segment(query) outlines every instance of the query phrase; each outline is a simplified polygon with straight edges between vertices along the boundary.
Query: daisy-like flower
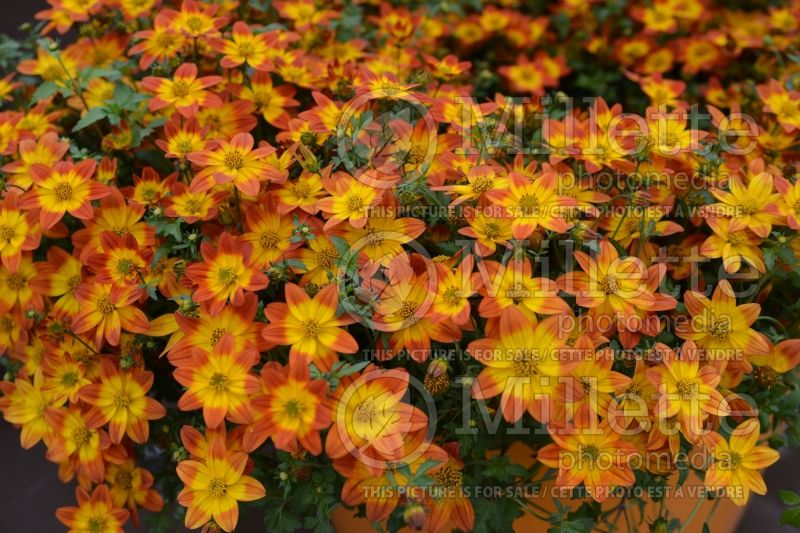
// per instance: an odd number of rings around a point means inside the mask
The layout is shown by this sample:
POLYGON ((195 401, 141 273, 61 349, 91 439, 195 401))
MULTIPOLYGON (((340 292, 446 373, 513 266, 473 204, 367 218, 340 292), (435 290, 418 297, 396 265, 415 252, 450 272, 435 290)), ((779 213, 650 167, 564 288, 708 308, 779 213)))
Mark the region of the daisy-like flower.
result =
POLYGON ((185 485, 178 496, 178 503, 187 508, 185 524, 188 529, 197 529, 213 520, 216 525, 224 531, 230 532, 235 530, 239 518, 238 502, 258 500, 264 497, 266 493, 262 484, 254 478, 243 474, 248 460, 248 454, 238 451, 228 451, 222 438, 216 438, 210 446, 209 454, 204 461, 190 460, 180 462, 177 466, 178 476, 185 485))
POLYGON ((475 240, 475 251, 479 256, 484 257, 492 255, 496 252, 498 245, 503 246, 507 245, 508 241, 512 239, 511 218, 503 216, 492 216, 479 209, 477 210, 468 210, 464 216, 469 226, 458 229, 458 233, 462 234, 475 240))
POLYGON ((119 346, 121 329, 134 333, 146 333, 149 328, 149 322, 146 316, 134 303, 142 296, 143 290, 137 287, 127 286, 114 286, 110 284, 89 283, 81 286, 75 290, 75 296, 80 306, 79 310, 72 323, 72 330, 76 333, 94 332, 94 339, 97 346, 102 346, 104 340, 113 346, 119 346))
POLYGON ((149 109, 155 111, 172 106, 183 116, 189 118, 193 117, 201 107, 222 107, 222 101, 217 95, 207 89, 216 85, 224 79, 219 76, 212 76, 198 77, 198 71, 197 66, 191 63, 184 63, 174 72, 173 79, 162 78, 150 76, 144 78, 141 83, 142 88, 156 95, 150 100, 149 109))
POLYGON ((154 142, 165 152, 165 157, 185 160, 190 153, 203 151, 207 149, 211 146, 211 141, 206 140, 207 128, 201 128, 195 117, 187 120, 178 115, 176 115, 164 124, 164 133, 165 139, 158 139, 154 142))
POLYGON ((684 296, 684 302, 691 317, 689 321, 677 325, 676 334, 681 338, 694 341, 707 360, 723 362, 742 357, 769 353, 770 345, 765 337, 751 328, 761 312, 761 306, 755 302, 737 305, 734 291, 729 282, 722 278, 716 287, 710 300, 699 292, 687 291, 684 296))
MULTIPOLYGON (((506 421, 517 422, 527 410, 537 421, 546 423, 552 419, 559 419, 567 391, 564 387, 570 383, 559 383, 559 377, 569 375, 579 363, 568 357, 569 349, 566 343, 566 334, 559 325, 558 316, 549 317, 537 323, 515 308, 508 308, 500 317, 497 337, 479 339, 469 344, 467 351, 474 358, 486 366, 480 373, 472 387, 472 397, 478 399, 485 399, 501 395, 500 408, 506 421)), ((571 397, 577 397, 576 390, 571 397)))
POLYGON ((106 480, 114 506, 121 509, 127 508, 130 513, 132 522, 135 528, 139 526, 139 519, 138 508, 140 507, 151 512, 158 512, 163 509, 164 503, 160 495, 154 487, 154 477, 148 470, 136 466, 134 459, 130 458, 120 464, 110 463, 107 468, 106 480))
POLYGON ((55 399, 53 394, 43 389, 44 383, 44 377, 42 371, 37 371, 31 380, 23 379, 18 376, 14 382, 4 381, 0 382, 0 389, 3 393, 3 400, 0 405, 5 420, 21 428, 20 437, 20 445, 25 449, 30 449, 42 440, 48 442, 53 430, 47 421, 44 414, 47 408, 55 404, 55 399))
POLYGON ((268 71, 273 69, 273 65, 270 59, 270 45, 277 39, 277 35, 273 33, 264 33, 254 34, 248 24, 238 21, 234 23, 230 39, 219 39, 212 42, 212 47, 223 56, 219 63, 223 68, 232 69, 245 64, 258 71, 268 71))
POLYGON ((402 245, 418 238, 426 229, 425 223, 418 219, 411 217, 396 218, 392 216, 370 216, 365 224, 361 227, 353 227, 347 232, 346 241, 353 244, 353 249, 358 251, 360 255, 370 262, 386 265, 403 252, 402 245))
POLYGON ((93 490, 91 495, 82 487, 76 487, 77 507, 62 507, 56 510, 56 518, 68 528, 68 533, 100 532, 105 533, 124 533, 123 527, 129 517, 129 512, 116 506, 113 501, 107 485, 99 484, 93 490))
POLYGON ((259 358, 259 353, 249 348, 236 353, 233 337, 226 332, 211 352, 206 352, 199 348, 194 350, 192 364, 177 368, 174 372, 175 379, 187 389, 177 404, 180 410, 189 411, 202 408, 204 421, 209 428, 218 428, 226 418, 237 424, 249 424, 252 420, 252 410, 250 397, 259 390, 260 386, 257 378, 249 373, 259 358))
POLYGON ((330 179, 323 180, 323 185, 330 196, 317 201, 317 207, 327 215, 328 219, 325 225, 326 230, 346 220, 355 228, 363 227, 367 222, 370 207, 376 204, 381 199, 377 190, 346 174, 337 172, 332 175, 330 179))
POLYGON ((477 293, 477 289, 481 286, 481 277, 479 273, 473 271, 475 262, 473 256, 467 254, 458 266, 454 269, 443 263, 436 263, 436 267, 438 280, 436 297, 431 308, 431 318, 438 318, 451 319, 456 324, 462 326, 468 323, 471 309, 469 299, 477 293))
POLYGON ((158 401, 147 396, 153 382, 153 373, 140 369, 123 372, 108 359, 102 359, 100 369, 100 382, 84 386, 79 393, 80 399, 88 404, 93 406, 100 412, 104 423, 108 423, 109 433, 112 443, 117 444, 121 442, 124 434, 140 445, 147 441, 149 434, 148 420, 155 420, 164 417, 167 411, 158 401))
POLYGON ((476 201, 478 205, 482 205, 486 203, 486 194, 492 191, 503 191, 507 189, 509 184, 509 178, 498 176, 498 169, 488 165, 476 165, 469 169, 467 176, 467 184, 452 185, 432 188, 432 190, 442 190, 450 193, 453 197, 450 205, 457 205, 469 201, 476 201))
POLYGON ((434 467, 430 472, 433 482, 430 497, 426 499, 424 506, 430 510, 426 524, 426 530, 434 532, 441 531, 450 521, 463 531, 471 531, 474 527, 474 510, 467 492, 463 489, 464 481, 464 476, 462 472, 464 464, 461 458, 460 446, 458 442, 447 442, 440 447, 447 453, 448 460, 434 467))
POLYGON ((228 17, 222 16, 215 16, 221 5, 219 4, 209 4, 198 2, 194 0, 182 0, 180 11, 169 9, 162 10, 162 13, 167 13, 172 19, 173 27, 182 32, 189 37, 197 39, 201 38, 217 37, 220 29, 228 22, 228 17))
POLYGON ((97 164, 94 159, 89 158, 75 165, 68 162, 59 162, 52 167, 36 164, 31 167, 30 172, 36 186, 21 197, 19 204, 23 209, 39 209, 40 224, 43 230, 48 230, 60 221, 66 212, 80 219, 91 219, 93 215, 91 200, 102 198, 110 193, 107 187, 91 179, 97 164))
POLYGON ((47 249, 47 262, 36 263, 37 275, 28 283, 38 293, 46 296, 57 297, 50 311, 54 316, 73 316, 79 311, 79 304, 74 294, 76 289, 83 283, 82 266, 80 261, 61 248, 54 246, 47 249))
POLYGON ((218 184, 233 183, 236 188, 243 193, 252 196, 258 195, 262 182, 278 176, 277 171, 264 159, 276 149, 266 144, 254 149, 255 142, 253 136, 248 133, 239 133, 229 141, 219 141, 218 145, 213 149, 190 153, 187 158, 201 169, 195 176, 191 184, 191 191, 196 192, 206 191, 218 184))
POLYGON ((267 287, 269 280, 265 274, 256 268, 251 259, 252 247, 249 243, 238 242, 234 237, 227 233, 220 235, 217 250, 208 242, 201 243, 201 253, 204 261, 192 264, 186 270, 186 276, 199 287, 192 295, 194 300, 198 302, 210 301, 211 314, 217 314, 228 301, 237 306, 243 304, 245 291, 253 292, 267 287))
POLYGON ((313 215, 318 212, 317 202, 319 198, 325 195, 320 174, 308 172, 304 172, 295 180, 287 181, 277 188, 274 193, 277 203, 276 208, 279 214, 284 215, 296 209, 299 209, 309 214, 313 215))
POLYGON ((291 452, 298 452, 301 447, 314 455, 319 455, 322 451, 320 431, 331 425, 331 412, 326 397, 328 388, 326 380, 310 379, 309 366, 295 359, 287 366, 283 366, 273 361, 266 364, 262 369, 261 378, 263 394, 253 400, 253 407, 257 417, 254 423, 247 428, 243 438, 243 444, 246 450, 253 451, 270 436, 278 449, 291 452))
POLYGON ((731 220, 730 231, 748 229, 761 238, 767 238, 772 230, 772 226, 783 222, 782 217, 774 213, 774 208, 768 206, 779 203, 782 194, 774 191, 774 180, 772 175, 765 169, 763 160, 759 159, 749 163, 747 184, 739 175, 731 175, 728 181, 730 191, 714 188, 709 190, 720 203, 709 206, 717 215, 729 216, 731 220))
POLYGON ((300 105, 298 101, 293 98, 296 92, 295 87, 287 85, 274 86, 271 75, 265 72, 256 72, 251 79, 249 86, 244 87, 239 95, 240 98, 253 102, 258 113, 269 123, 275 126, 287 123, 289 118, 287 108, 296 107, 300 105))
POLYGON ((606 416, 610 404, 615 394, 625 389, 631 382, 631 378, 611 370, 614 360, 614 351, 610 348, 595 351, 595 347, 589 336, 582 335, 575 341, 575 356, 581 361, 572 371, 572 377, 578 381, 582 394, 574 401, 578 406, 587 405, 592 415, 606 416))
POLYGON ((6 268, 0 265, 0 313, 5 313, 15 308, 25 311, 32 309, 42 311, 44 307, 44 302, 41 294, 35 292, 35 283, 32 287, 31 282, 37 275, 37 270, 30 257, 26 254, 22 259, 16 272, 11 272, 6 268))
POLYGON ((709 415, 726 416, 730 413, 730 407, 717 388, 721 378, 717 369, 710 365, 700 366, 700 355, 694 342, 686 341, 680 351, 680 357, 669 347, 660 343, 655 344, 656 351, 662 355, 663 365, 648 369, 647 376, 659 393, 654 412, 655 416, 661 420, 676 417, 680 423, 680 430, 690 442, 696 442, 701 435, 702 423, 709 415))
POLYGON ((39 164, 49 167, 60 161, 69 149, 69 143, 60 141, 57 132, 48 132, 38 138, 26 138, 19 141, 18 146, 19 158, 3 166, 2 170, 9 174, 8 182, 27 191, 33 184, 33 178, 31 174, 31 168, 35 165, 39 164))
POLYGON ((53 429, 53 437, 48 447, 47 458, 55 463, 69 462, 81 474, 86 476, 94 483, 102 483, 105 476, 105 464, 103 456, 103 451, 110 446, 110 441, 105 431, 99 428, 103 425, 102 416, 98 411, 90 410, 83 410, 75 405, 63 408, 48 407, 44 414, 48 423, 53 429))
POLYGON ((87 262, 89 266, 95 273, 95 281, 99 283, 109 283, 116 286, 133 285, 142 284, 143 274, 147 272, 152 261, 152 252, 148 249, 141 249, 138 245, 134 236, 130 234, 121 237, 112 232, 106 231, 101 234, 101 243, 103 252, 89 257, 87 262))
POLYGON ((556 172, 545 172, 533 180, 519 173, 511 172, 509 176, 509 188, 505 190, 490 190, 485 194, 494 204, 502 206, 511 218, 511 224, 512 234, 515 239, 526 239, 539 227, 562 233, 567 231, 571 225, 564 219, 568 209, 578 207, 578 202, 573 198, 559 195, 556 172))
POLYGON ((534 278, 531 262, 526 258, 512 259, 506 265, 493 261, 484 261, 479 264, 479 270, 484 281, 481 290, 483 297, 478 308, 479 314, 484 317, 495 318, 500 316, 506 308, 515 307, 535 321, 536 313, 549 315, 569 312, 570 306, 558 296, 559 288, 555 281, 542 277, 534 278))
POLYGON ((264 269, 268 269, 274 263, 279 261, 289 251, 297 247, 302 243, 292 238, 295 230, 300 222, 279 214, 275 209, 271 201, 264 206, 246 209, 245 214, 246 227, 248 231, 241 236, 242 241, 250 243, 253 248, 252 260, 255 264, 264 269))
POLYGON ((547 427, 554 443, 543 446, 536 454, 537 460, 543 464, 558 471, 556 481, 558 487, 572 489, 583 483, 589 495, 597 502, 603 502, 613 494, 615 488, 631 486, 636 480, 631 466, 632 459, 639 453, 632 443, 622 440, 607 422, 598 423, 595 416, 586 405, 577 410, 570 428, 547 427))
POLYGON ((350 376, 342 380, 336 390, 333 427, 328 431, 325 446, 327 455, 334 460, 349 455, 371 469, 378 467, 381 461, 403 460, 404 441, 412 434, 426 427, 429 420, 424 413, 410 404, 404 402, 403 398, 407 392, 409 376, 405 369, 384 370, 370 364, 360 376, 350 376))
POLYGON ((23 251, 29 251, 38 248, 41 238, 41 231, 38 221, 37 213, 33 211, 22 212, 18 205, 18 196, 12 193, 8 193, 0 204, 0 263, 11 272, 16 272, 20 265, 23 251))
POLYGON ((757 446, 760 430, 758 419, 749 419, 738 426, 727 441, 717 433, 713 433, 708 440, 715 461, 706 471, 704 481, 706 487, 713 490, 724 490, 735 504, 741 506, 747 503, 751 492, 762 495, 766 494, 767 488, 759 470, 767 467, 778 461, 780 457, 779 452, 766 446, 757 446))
POLYGON ((290 345, 290 358, 306 364, 313 363, 322 371, 329 370, 338 357, 338 353, 356 353, 358 345, 354 338, 341 327, 353 321, 348 317, 337 317, 338 297, 336 284, 330 284, 317 293, 313 299, 300 287, 289 282, 285 288, 286 303, 278 302, 268 303, 265 313, 270 323, 264 327, 263 334, 268 341, 280 345, 290 345))
POLYGON ((228 196, 228 191, 207 191, 193 192, 185 183, 176 182, 172 185, 171 194, 166 200, 165 216, 173 218, 181 217, 188 223, 193 224, 202 220, 210 220, 218 214, 218 206, 223 203, 228 196))
POLYGON ((78 393, 83 386, 90 384, 92 380, 86 373, 86 368, 82 365, 68 352, 60 356, 46 357, 42 363, 42 371, 46 381, 41 390, 51 396, 55 405, 60 406, 68 401, 73 404, 78 402, 78 393))
POLYGON ((763 240, 746 227, 741 227, 737 230, 731 230, 734 225, 732 219, 721 217, 710 217, 705 220, 714 233, 703 242, 700 248, 700 252, 703 256, 711 258, 721 258, 726 272, 731 273, 739 272, 744 262, 762 273, 766 271, 763 254, 759 246, 763 240))

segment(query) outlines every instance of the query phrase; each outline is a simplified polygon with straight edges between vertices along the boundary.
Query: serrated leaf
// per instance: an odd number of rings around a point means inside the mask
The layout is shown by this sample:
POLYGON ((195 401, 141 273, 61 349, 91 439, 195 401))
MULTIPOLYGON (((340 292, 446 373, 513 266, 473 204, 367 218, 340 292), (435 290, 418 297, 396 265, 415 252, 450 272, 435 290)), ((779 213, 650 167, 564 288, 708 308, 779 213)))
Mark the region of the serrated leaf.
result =
POLYGON ((85 128, 99 121, 106 117, 106 109, 102 107, 96 107, 88 110, 86 114, 79 120, 73 128, 72 131, 75 132, 85 128))

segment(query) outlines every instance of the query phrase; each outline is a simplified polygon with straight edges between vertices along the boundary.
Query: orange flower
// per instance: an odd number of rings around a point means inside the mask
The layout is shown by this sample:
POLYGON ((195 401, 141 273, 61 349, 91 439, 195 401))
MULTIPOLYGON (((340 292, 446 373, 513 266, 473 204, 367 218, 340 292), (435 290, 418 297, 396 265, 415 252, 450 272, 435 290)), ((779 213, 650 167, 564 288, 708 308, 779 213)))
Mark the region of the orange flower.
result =
POLYGON ((74 295, 75 291, 83 282, 81 262, 76 258, 61 248, 53 246, 47 249, 47 262, 36 263, 37 275, 28 283, 35 291, 46 296, 58 297, 51 308, 50 313, 56 316, 73 316, 79 311, 80 305, 74 295))
POLYGON ((207 76, 198 78, 198 71, 197 66, 191 63, 183 63, 175 72, 172 80, 168 79, 149 76, 144 78, 141 83, 142 88, 156 95, 150 100, 149 109, 155 111, 174 105, 176 110, 185 117, 190 118, 196 114, 200 107, 222 107, 222 102, 217 95, 207 90, 222 81, 222 76, 207 76))
MULTIPOLYGON (((566 343, 566 334, 559 326, 558 316, 548 317, 538 324, 516 309, 510 307, 500 317, 497 337, 480 339, 469 344, 467 351, 473 358, 487 366, 480 373, 472 387, 472 398, 483 400, 501 394, 500 408, 506 421, 517 422, 527 410, 536 421, 545 422, 561 418, 567 383, 559 383, 559 377, 569 375, 578 364, 578 360, 569 360, 570 351, 566 343)), ((576 396, 576 389, 572 397, 576 396)))
POLYGON ((121 509, 125 507, 129 510, 134 527, 139 527, 138 507, 153 512, 159 512, 163 509, 164 503, 158 492, 153 488, 154 480, 153 475, 147 470, 136 466, 134 459, 130 458, 121 464, 109 464, 106 473, 106 482, 109 487, 110 496, 114 506, 121 509))
POLYGON ((20 445, 25 449, 30 449, 43 439, 48 444, 53 429, 48 423, 44 414, 47 408, 55 404, 53 395, 43 389, 44 379, 43 373, 39 370, 30 381, 19 377, 12 383, 8 381, 0 382, 0 388, 4 396, 0 404, 5 420, 21 428, 20 437, 20 445))
POLYGON ((272 42, 277 39, 276 33, 265 33, 253 34, 248 24, 238 21, 234 23, 230 40, 219 39, 211 42, 212 47, 223 56, 220 61, 220 66, 227 69, 231 69, 246 64, 258 71, 267 71, 273 69, 273 65, 269 58, 272 42))
POLYGON ((706 472, 704 480, 705 486, 713 490, 725 489, 725 493, 737 505, 741 506, 748 502, 750 491, 763 496, 767 491, 766 485, 759 471, 777 462, 780 457, 779 452, 766 446, 756 446, 760 432, 758 419, 749 419, 738 426, 732 433, 727 443, 717 432, 709 439, 714 461, 706 472))
POLYGON ((571 224, 564 219, 569 207, 576 207, 578 203, 574 198, 559 196, 558 190, 557 176, 555 172, 545 172, 533 180, 516 172, 510 172, 509 177, 509 189, 501 191, 490 191, 486 194, 492 202, 503 207, 511 220, 512 235, 516 239, 526 239, 539 227, 562 233, 567 231, 571 224))
POLYGON ((226 305, 218 312, 214 314, 210 313, 207 307, 202 307, 197 310, 196 316, 189 316, 179 313, 173 315, 177 330, 168 343, 166 349, 170 363, 177 367, 191 365, 192 353, 196 347, 208 352, 212 351, 223 336, 229 333, 233 338, 235 351, 240 352, 247 348, 262 352, 272 347, 260 334, 264 324, 253 322, 258 308, 258 299, 255 294, 246 293, 240 306, 226 305))
POLYGON ((32 166, 39 164, 49 167, 60 161, 69 149, 69 143, 60 141, 57 132, 48 132, 37 139, 27 138, 20 140, 18 146, 19 158, 3 166, 2 170, 9 174, 8 182, 27 191, 33 184, 33 179, 31 175, 32 166))
POLYGON ((764 167, 763 160, 758 159, 750 163, 748 176, 749 181, 746 185, 739 175, 731 175, 728 181, 730 190, 726 191, 716 188, 709 190, 719 202, 709 207, 716 214, 731 217, 730 231, 748 229, 761 238, 767 238, 772 230, 772 225, 782 223, 781 216, 771 213, 775 210, 768 206, 779 202, 781 195, 773 190, 774 182, 773 177, 764 167))
POLYGON ((293 98, 296 92, 295 88, 289 85, 274 86, 270 75, 265 72, 256 72, 251 79, 249 87, 244 87, 239 95, 240 98, 253 102, 258 113, 269 123, 275 126, 285 125, 289 118, 287 108, 296 107, 300 105, 298 101, 293 98))
POLYGON ((248 243, 239 243, 229 233, 223 233, 219 239, 218 247, 216 251, 208 242, 202 242, 201 251, 204 262, 191 264, 186 271, 187 278, 200 287, 192 294, 194 300, 200 302, 210 301, 210 309, 212 314, 218 313, 229 299, 235 305, 241 305, 244 301, 245 291, 257 291, 267 287, 269 280, 261 271, 257 270, 251 260, 252 246, 248 243))
POLYGON ((299 246, 301 242, 293 238, 295 230, 303 221, 280 215, 275 209, 271 201, 259 207, 245 209, 245 219, 247 232, 242 235, 241 240, 251 244, 253 248, 252 261, 262 269, 269 269, 272 264, 279 262, 287 252, 299 246))
POLYGON ((701 435, 702 422, 710 415, 723 416, 730 414, 730 407, 716 388, 720 380, 719 372, 711 365, 700 367, 699 353, 694 342, 690 340, 685 342, 680 352, 680 360, 672 349, 660 343, 655 344, 655 348, 662 356, 663 366, 655 367, 647 370, 647 376, 659 393, 654 413, 657 418, 663 419, 677 417, 680 423, 680 429, 690 442, 696 442, 701 435))
POLYGON ((355 228, 363 227, 366 223, 370 207, 376 204, 380 199, 377 190, 363 183, 344 173, 336 173, 329 179, 323 180, 323 185, 331 196, 320 199, 316 206, 329 216, 325 226, 326 230, 346 220, 355 228))
POLYGON ((481 286, 480 274, 474 271, 474 257, 466 254, 458 267, 454 269, 442 263, 436 263, 436 268, 438 280, 436 297, 431 308, 431 318, 451 319, 456 325, 463 326, 469 322, 471 309, 469 298, 476 294, 477 288, 481 286))
POLYGON ((264 393, 253 400, 253 406, 257 417, 255 422, 248 427, 244 435, 243 443, 246 450, 252 451, 263 444, 267 437, 271 437, 277 449, 295 453, 299 451, 298 444, 313 455, 319 455, 322 450, 320 431, 329 427, 331 423, 330 407, 326 401, 327 381, 318 379, 310 380, 310 367, 294 358, 287 367, 273 361, 269 362, 262 368, 261 380, 264 393))
POLYGON ((101 360, 100 375, 100 383, 86 385, 79 392, 80 399, 96 408, 105 423, 109 424, 109 435, 113 444, 119 444, 125 434, 136 443, 143 444, 147 441, 149 433, 148 421, 165 417, 166 410, 160 403, 146 395, 152 386, 153 380, 153 373, 139 369, 122 373, 109 359, 105 358, 101 360))
POLYGON ((293 283, 287 283, 285 287, 286 303, 278 302, 268 303, 265 313, 270 323, 264 327, 263 334, 268 341, 282 345, 291 345, 289 353, 290 359, 305 364, 313 363, 322 371, 328 371, 337 359, 337 353, 355 353, 358 349, 358 345, 354 338, 341 327, 352 322, 348 317, 337 317, 338 298, 336 285, 332 284, 325 287, 312 299, 303 289, 293 283))
POLYGON ((41 311, 45 308, 41 294, 35 292, 35 283, 31 286, 31 282, 37 275, 37 270, 30 257, 26 254, 22 259, 16 272, 11 272, 6 268, 0 265, 0 313, 5 313, 15 308, 26 312, 31 309, 41 311))
POLYGON ((100 428, 103 424, 102 415, 97 411, 84 411, 74 405, 67 408, 60 408, 48 407, 45 412, 45 418, 53 430, 53 438, 48 447, 47 458, 55 462, 67 462, 82 474, 87 476, 93 483, 102 483, 105 476, 105 465, 102 452, 110 445, 107 433, 100 428))
POLYGON ((165 216, 173 218, 182 217, 186 222, 193 224, 202 220, 210 220, 218 215, 218 206, 224 202, 228 195, 227 191, 218 191, 214 192, 208 191, 192 192, 188 186, 181 182, 175 182, 172 186, 171 195, 166 201, 165 216))
POLYGON ((212 141, 206 140, 207 128, 200 128, 196 118, 192 118, 188 120, 179 115, 175 115, 163 125, 165 139, 155 139, 156 144, 164 151, 167 158, 175 158, 183 160, 192 152, 200 152, 208 149, 212 141))
POLYGON ((537 460, 546 466, 557 470, 556 486, 564 488, 574 488, 583 483, 589 495, 596 501, 601 503, 613 494, 615 488, 631 486, 636 480, 631 467, 631 461, 638 452, 633 444, 622 440, 607 422, 599 423, 586 405, 576 412, 571 428, 560 428, 548 426, 548 431, 555 442, 544 446, 536 454, 537 460))
POLYGON ((485 213, 480 210, 470 210, 464 215, 469 227, 460 228, 458 232, 463 235, 475 239, 475 251, 479 256, 484 257, 492 255, 496 252, 498 244, 505 247, 512 238, 512 222, 511 218, 503 216, 496 217, 485 213))
POLYGON ((68 533, 79 533, 97 531, 105 533, 124 533, 123 527, 129 516, 129 512, 116 506, 113 501, 107 485, 99 484, 94 489, 91 495, 82 487, 76 487, 76 497, 79 507, 61 507, 56 510, 56 518, 68 528, 68 533))
POLYGON ((464 477, 462 471, 465 465, 461 459, 460 446, 458 442, 447 442, 440 447, 449 455, 447 461, 434 467, 430 472, 433 482, 431 497, 426 499, 425 505, 430 511, 426 524, 426 530, 434 532, 442 530, 451 521, 462 531, 472 531, 474 527, 474 510, 468 494, 463 488, 464 477))
POLYGON ((733 231, 734 222, 730 219, 711 217, 705 220, 714 233, 705 240, 701 246, 700 253, 704 256, 711 258, 722 258, 723 265, 726 272, 731 273, 739 272, 744 262, 762 273, 766 271, 763 254, 759 247, 762 239, 746 227, 733 231))
POLYGON ((325 446, 327 455, 333 459, 339 459, 349 455, 374 471, 378 464, 388 461, 398 461, 404 458, 404 439, 427 426, 428 418, 423 412, 402 400, 407 393, 409 374, 405 369, 384 370, 370 364, 360 376, 349 376, 341 381, 336 391, 336 405, 334 409, 334 424, 327 434, 325 446))
POLYGON ((182 461, 177 466, 178 475, 185 486, 178 496, 178 503, 187 508, 185 519, 185 526, 190 529, 199 528, 213 519, 217 526, 228 533, 236 528, 239 515, 238 502, 258 500, 265 496, 265 490, 262 484, 254 478, 243 474, 248 458, 246 453, 227 450, 223 439, 216 438, 210 446, 209 454, 204 462, 193 460, 182 461))
POLYGON ((225 25, 228 21, 228 17, 222 16, 218 17, 214 16, 222 4, 209 4, 197 2, 193 0, 183 0, 180 11, 176 11, 171 9, 166 9, 162 11, 174 19, 171 25, 191 38, 204 38, 215 37, 219 35, 219 29, 225 25))
POLYGON ((88 257, 88 266, 95 272, 95 281, 99 283, 109 283, 115 286, 123 286, 127 285, 134 286, 141 284, 143 280, 143 275, 147 272, 152 261, 152 252, 148 249, 140 249, 134 236, 130 234, 121 237, 112 232, 106 231, 101 234, 101 244, 104 252, 88 257))
POLYGON ((21 212, 18 206, 18 197, 12 193, 7 193, 0 205, 0 263, 11 272, 16 272, 20 265, 23 251, 35 250, 39 245, 41 237, 40 227, 37 221, 37 215, 35 211, 21 212))
POLYGON ((581 393, 576 402, 577 406, 588 405, 591 415, 605 417, 608 411, 614 395, 621 391, 631 383, 631 378, 611 370, 614 360, 614 351, 610 347, 596 351, 593 343, 588 336, 582 335, 575 341, 575 356, 579 359, 579 363, 572 371, 572 377, 577 380, 580 386, 581 393))
POLYGON ((726 279, 721 279, 718 284, 710 300, 702 294, 694 291, 687 291, 684 296, 684 302, 692 320, 677 325, 676 334, 681 338, 694 341, 707 360, 722 362, 751 355, 768 354, 771 348, 765 337, 750 327, 760 315, 761 305, 754 303, 748 303, 737 306, 734 290, 726 279))
POLYGON ((146 333, 149 328, 149 322, 146 316, 135 304, 144 292, 141 288, 127 286, 114 286, 110 284, 90 283, 81 286, 75 290, 75 296, 81 308, 72 322, 72 328, 75 333, 82 333, 94 331, 95 343, 101 347, 104 339, 113 346, 119 345, 121 329, 135 333, 146 333))
POLYGON ((252 421, 251 395, 259 390, 258 379, 249 372, 259 359, 259 354, 250 348, 239 352, 235 351, 235 345, 232 335, 225 333, 210 353, 197 348, 194 352, 192 364, 177 368, 174 372, 175 380, 188 389, 178 401, 178 406, 181 410, 188 411, 202 408, 205 423, 210 428, 216 428, 223 424, 226 417, 235 423, 247 424, 252 421))
POLYGON ((222 184, 232 182, 236 188, 246 195, 257 196, 262 182, 277 176, 274 168, 265 161, 265 157, 276 150, 265 143, 258 148, 254 149, 254 138, 248 133, 239 133, 232 138, 230 142, 220 141, 215 149, 190 153, 187 158, 201 168, 192 181, 191 186, 192 192, 200 192, 209 190, 217 184, 222 184))
POLYGON ((570 312, 570 306, 558 296, 559 289, 555 281, 542 277, 534 278, 531 262, 527 258, 517 259, 512 258, 507 265, 492 261, 484 261, 479 264, 479 270, 484 281, 481 291, 483 297, 477 310, 482 317, 498 318, 506 308, 514 307, 532 319, 536 320, 536 314, 561 314, 570 312))
POLYGON ((45 381, 41 391, 51 396, 55 405, 60 406, 68 401, 72 404, 78 403, 78 393, 83 386, 93 383, 91 377, 87 376, 85 367, 75 360, 70 353, 65 353, 60 356, 47 356, 42 363, 42 369, 45 381))

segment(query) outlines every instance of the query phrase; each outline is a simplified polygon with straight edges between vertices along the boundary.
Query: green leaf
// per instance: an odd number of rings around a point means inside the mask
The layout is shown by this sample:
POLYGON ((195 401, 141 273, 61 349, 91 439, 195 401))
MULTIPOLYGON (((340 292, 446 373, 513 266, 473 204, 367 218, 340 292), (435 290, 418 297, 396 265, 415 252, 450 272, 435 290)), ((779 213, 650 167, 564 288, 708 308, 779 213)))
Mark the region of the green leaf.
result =
POLYGON ((52 82, 47 81, 38 86, 38 87, 31 97, 31 103, 36 103, 40 101, 56 94, 59 90, 59 86, 52 82))
POLYGON ((96 108, 89 109, 87 113, 79 120, 73 128, 72 131, 75 132, 85 128, 99 121, 106 117, 106 109, 102 107, 94 107, 96 108))
POLYGON ((784 511, 781 516, 780 523, 782 525, 788 525, 796 527, 800 527, 800 507, 795 507, 784 511))
POLYGON ((781 490, 778 494, 781 500, 785 505, 792 506, 800 505, 800 494, 792 491, 785 490, 781 490))

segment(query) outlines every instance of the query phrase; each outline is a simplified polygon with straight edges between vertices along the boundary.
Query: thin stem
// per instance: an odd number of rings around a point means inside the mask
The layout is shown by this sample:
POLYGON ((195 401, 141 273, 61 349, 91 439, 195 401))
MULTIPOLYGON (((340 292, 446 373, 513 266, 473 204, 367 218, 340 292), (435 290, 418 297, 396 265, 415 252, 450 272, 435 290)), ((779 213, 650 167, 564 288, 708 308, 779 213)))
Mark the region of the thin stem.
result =
POLYGON ((80 337, 77 334, 70 330, 67 330, 67 333, 89 350, 95 355, 98 355, 98 352, 88 344, 80 337))
POLYGON ((682 523, 678 533, 683 533, 690 522, 691 522, 698 512, 704 501, 704 498, 698 498, 697 502, 695 506, 689 515, 683 523, 682 523))

